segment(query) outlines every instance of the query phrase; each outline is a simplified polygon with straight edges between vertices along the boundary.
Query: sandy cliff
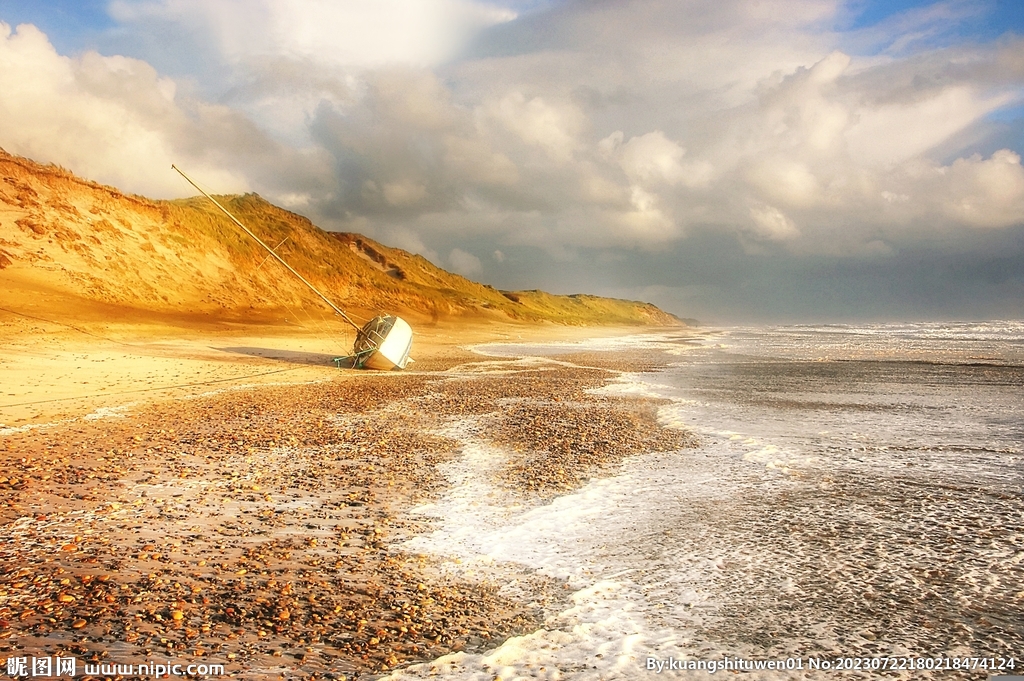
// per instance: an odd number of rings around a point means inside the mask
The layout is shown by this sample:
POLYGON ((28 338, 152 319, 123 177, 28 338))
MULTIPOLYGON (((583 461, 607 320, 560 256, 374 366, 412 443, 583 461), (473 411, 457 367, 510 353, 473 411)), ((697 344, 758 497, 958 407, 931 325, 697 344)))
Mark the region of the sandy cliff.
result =
MULTIPOLYGON (((267 322, 329 316, 327 308, 203 198, 169 201, 150 200, 79 178, 60 168, 0 152, 0 306, 17 311, 59 311, 63 319, 174 319, 267 322)), ((549 321, 562 324, 677 325, 679 320, 649 304, 585 296, 555 296, 537 291, 503 292, 444 271, 419 256, 384 246, 362 235, 325 232, 305 218, 272 205, 256 195, 220 197, 233 213, 340 306, 364 317, 382 310, 394 311, 422 324, 432 320, 479 319, 549 321)))

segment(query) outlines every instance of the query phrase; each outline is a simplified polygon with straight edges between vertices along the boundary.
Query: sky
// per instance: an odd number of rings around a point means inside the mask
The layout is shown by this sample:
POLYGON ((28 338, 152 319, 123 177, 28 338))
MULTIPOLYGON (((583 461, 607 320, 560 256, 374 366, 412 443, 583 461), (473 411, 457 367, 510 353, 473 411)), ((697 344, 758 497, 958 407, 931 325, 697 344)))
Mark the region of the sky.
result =
POLYGON ((1024 4, 1015 0, 900 0, 208 0, 0 0, 0 147, 151 198, 176 198, 195 193, 169 167, 175 162, 212 193, 254 192, 331 230, 356 231, 498 288, 590 293, 652 302, 671 312, 712 324, 1024 318, 1024 4))

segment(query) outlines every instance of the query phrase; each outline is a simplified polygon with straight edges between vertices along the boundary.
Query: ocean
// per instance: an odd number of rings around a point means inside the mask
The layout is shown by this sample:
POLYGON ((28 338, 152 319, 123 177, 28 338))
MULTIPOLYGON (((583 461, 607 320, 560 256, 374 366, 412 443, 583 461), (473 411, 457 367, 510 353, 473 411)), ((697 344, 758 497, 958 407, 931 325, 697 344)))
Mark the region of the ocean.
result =
POLYGON ((660 422, 696 433, 697 448, 632 457, 613 474, 543 505, 530 505, 493 482, 504 455, 477 435, 472 421, 455 423, 446 434, 463 442, 462 457, 445 468, 451 487, 442 499, 415 510, 435 528, 400 548, 440 557, 454 574, 497 582, 506 593, 528 598, 530 574, 565 580, 567 599, 539 630, 480 653, 459 653, 393 673, 388 679, 588 679, 696 678, 739 671, 747 678, 825 678, 846 667, 865 675, 985 678, 1024 670, 1024 322, 747 327, 703 329, 565 344, 484 346, 477 350, 489 355, 550 357, 582 351, 656 351, 668 358, 670 366, 652 373, 624 374, 601 391, 663 398, 660 422))

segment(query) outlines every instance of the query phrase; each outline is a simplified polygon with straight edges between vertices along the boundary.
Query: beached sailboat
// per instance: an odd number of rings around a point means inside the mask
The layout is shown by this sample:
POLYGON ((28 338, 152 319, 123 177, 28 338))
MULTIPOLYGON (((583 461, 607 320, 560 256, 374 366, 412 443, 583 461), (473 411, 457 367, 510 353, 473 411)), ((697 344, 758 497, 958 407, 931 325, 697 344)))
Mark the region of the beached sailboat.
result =
POLYGON ((335 360, 339 366, 348 359, 354 368, 367 368, 381 370, 403 369, 414 360, 409 356, 412 344, 412 329, 406 321, 394 315, 378 315, 360 327, 342 310, 295 270, 272 249, 242 223, 222 205, 181 170, 172 164, 172 168, 219 209, 240 228, 320 298, 349 324, 355 328, 357 333, 352 354, 335 360))
POLYGON ((391 315, 379 315, 368 322, 361 328, 354 344, 353 353, 353 366, 382 370, 404 369, 413 360, 409 357, 412 341, 412 330, 409 324, 399 317, 391 315))

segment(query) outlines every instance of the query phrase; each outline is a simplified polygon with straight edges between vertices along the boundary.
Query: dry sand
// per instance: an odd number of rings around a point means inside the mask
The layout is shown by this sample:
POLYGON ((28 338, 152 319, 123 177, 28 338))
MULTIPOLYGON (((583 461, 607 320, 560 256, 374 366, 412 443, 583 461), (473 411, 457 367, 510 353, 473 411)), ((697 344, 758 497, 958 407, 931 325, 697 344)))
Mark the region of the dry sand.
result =
MULTIPOLYGON (((685 446, 686 435, 658 427, 651 402, 595 396, 589 392, 616 374, 601 363, 625 370, 658 363, 658 358, 590 356, 535 362, 487 358, 466 351, 465 344, 496 340, 572 339, 597 335, 593 329, 441 325, 417 331, 414 372, 377 373, 335 369, 329 364, 339 347, 321 337, 263 328, 201 329, 185 334, 159 326, 114 328, 83 325, 73 329, 50 320, 7 315, 2 349, 0 516, 6 540, 0 552, 0 652, 3 656, 74 655, 81 660, 140 663, 154 658, 226 664, 234 677, 308 676, 358 678, 453 650, 487 648, 516 633, 534 630, 562 596, 561 585, 524 574, 528 599, 512 599, 487 582, 454 582, 428 558, 395 551, 396 542, 424 529, 408 517, 407 509, 443 491, 436 465, 459 455, 460 444, 436 433, 463 414, 488 414, 488 438, 512 452, 500 478, 511 492, 538 502, 575 487, 634 453, 685 446)), ((637 331, 601 329, 602 335, 637 331)))
MULTIPOLYGON (((63 323, 63 316, 47 306, 37 312, 25 305, 18 311, 0 306, 0 428, 38 425, 87 415, 99 409, 103 413, 155 399, 192 396, 215 390, 250 386, 306 383, 340 378, 332 359, 351 351, 353 331, 339 322, 321 329, 235 324, 200 324, 184 319, 179 327, 160 322, 136 325, 77 320, 63 323)), ((447 322, 416 328, 413 371, 429 370, 454 357, 466 357, 464 347, 475 343, 521 339, 568 340, 636 332, 636 328, 593 328, 447 322)))

